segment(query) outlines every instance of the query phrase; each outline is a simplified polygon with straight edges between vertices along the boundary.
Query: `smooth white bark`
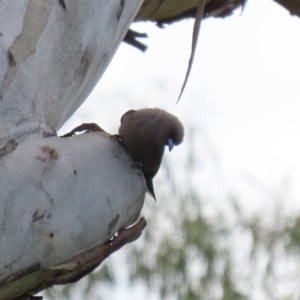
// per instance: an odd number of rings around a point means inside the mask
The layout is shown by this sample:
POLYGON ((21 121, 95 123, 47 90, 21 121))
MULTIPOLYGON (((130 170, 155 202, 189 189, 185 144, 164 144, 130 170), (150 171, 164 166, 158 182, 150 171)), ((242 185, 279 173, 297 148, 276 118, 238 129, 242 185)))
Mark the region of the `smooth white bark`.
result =
MULTIPOLYGON (((104 72, 140 6, 142 0, 2 0, 0 4, 0 204, 0 299, 10 299, 51 285, 58 276, 53 270, 76 257, 80 257, 80 269, 90 250, 105 243, 118 231, 131 224, 138 216, 143 205, 146 189, 142 172, 134 166, 131 158, 117 140, 102 133, 90 133, 68 138, 58 138, 55 133, 84 101, 104 72)), ((86 269, 97 264, 95 259, 86 269)), ((73 264, 74 275, 77 266, 73 264)))
POLYGON ((98 133, 89 133, 67 138, 52 137, 41 139, 39 134, 33 134, 16 147, 14 151, 4 156, 0 161, 1 176, 0 181, 1 198, 0 205, 0 282, 5 282, 11 277, 38 265, 38 270, 45 269, 59 265, 74 257, 108 241, 114 233, 126 227, 136 220, 142 207, 146 190, 143 175, 140 169, 134 166, 132 159, 117 140, 98 133))
POLYGON ((122 40, 140 5, 143 0, 113 0, 109 1, 91 0, 2 0, 0 8, 0 137, 0 149, 14 135, 17 139, 28 132, 35 131, 44 127, 44 131, 52 132, 59 129, 84 101, 100 78, 113 56, 118 46, 122 40), (60 3, 64 3, 65 7, 60 3))
POLYGON ((0 281, 5 278, 19 271, 20 264, 25 270, 38 262, 43 268, 56 265, 70 258, 70 251, 74 255, 107 241, 116 231, 129 225, 139 215, 145 192, 142 173, 139 168, 133 167, 133 161, 117 140, 108 138, 96 133, 90 133, 68 138, 52 137, 41 139, 38 134, 31 135, 10 154, 5 156, 0 162, 0 171, 9 176, 1 176, 0 181, 1 198, 0 207, 1 240, 0 247, 1 258, 0 265, 1 272, 0 281))

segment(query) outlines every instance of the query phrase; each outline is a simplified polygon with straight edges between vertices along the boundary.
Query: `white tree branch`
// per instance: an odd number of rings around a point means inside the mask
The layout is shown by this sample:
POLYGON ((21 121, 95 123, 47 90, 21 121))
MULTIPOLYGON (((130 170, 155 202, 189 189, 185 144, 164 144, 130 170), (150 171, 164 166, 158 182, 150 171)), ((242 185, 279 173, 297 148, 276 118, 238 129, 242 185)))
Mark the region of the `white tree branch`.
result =
POLYGON ((107 243, 116 233, 134 222, 139 216, 144 200, 146 190, 144 178, 140 169, 134 166, 134 162, 117 139, 111 138, 105 133, 89 133, 67 138, 58 138, 55 133, 84 101, 102 75, 127 31, 143 0, 2 0, 0 4, 0 208, 0 300, 21 297, 57 283, 65 283, 81 276, 91 270, 112 252, 134 238, 146 224, 138 225, 135 230, 123 231, 123 239, 118 236, 117 243, 107 243), (105 255, 91 250, 105 248, 105 255))
POLYGON ((13 136, 18 136, 43 128, 51 132, 59 129, 84 101, 96 84, 105 70, 128 29, 140 5, 143 0, 114 0, 110 1, 90 0, 2 0, 0 8, 0 127, 0 148, 13 136))
MULTIPOLYGON (((137 218, 142 207, 146 190, 143 175, 140 169, 135 166, 133 161, 118 140, 109 137, 103 133, 87 133, 75 137, 63 138, 56 137, 40 138, 39 134, 32 134, 20 144, 15 146, 14 150, 1 157, 0 165, 1 172, 0 185, 1 192, 0 211, 0 284, 0 299, 12 299, 4 297, 4 291, 11 290, 10 285, 16 286, 15 280, 21 279, 27 284, 23 277, 41 270, 47 270, 60 265, 98 245, 105 244, 115 233, 133 223, 137 218)), ((39 275, 40 281, 36 282, 37 286, 45 279, 39 275)))

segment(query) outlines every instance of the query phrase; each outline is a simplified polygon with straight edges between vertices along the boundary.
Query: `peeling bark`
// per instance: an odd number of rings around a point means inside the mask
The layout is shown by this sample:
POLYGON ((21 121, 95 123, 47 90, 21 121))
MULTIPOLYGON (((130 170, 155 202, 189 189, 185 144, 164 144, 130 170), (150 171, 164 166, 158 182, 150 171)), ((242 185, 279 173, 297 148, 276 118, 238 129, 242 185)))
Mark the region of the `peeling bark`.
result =
POLYGON ((50 268, 44 269, 38 264, 28 269, 22 273, 17 274, 13 277, 7 279, 4 285, 0 286, 2 294, 0 295, 0 299, 12 299, 13 296, 15 300, 31 299, 30 295, 38 293, 38 292, 54 285, 58 285, 76 282, 93 270, 110 255, 120 249, 125 245, 138 239, 147 224, 145 219, 141 218, 138 223, 131 227, 122 231, 106 244, 97 246, 85 253, 81 254, 62 264, 50 268), (27 293, 25 294, 17 288, 21 285, 26 286, 27 293), (16 289, 16 281, 18 285, 16 289))
POLYGON ((111 253, 138 237, 146 224, 144 220, 129 230, 123 230, 138 218, 144 201, 146 186, 142 171, 135 167, 132 159, 119 142, 103 131, 61 138, 55 133, 84 101, 104 72, 140 6, 142 0, 71 0, 2 0, 0 7, 0 162, 0 300, 11 299, 28 299, 33 294, 54 284, 61 284, 77 280, 92 270, 111 253))
POLYGON ((40 36, 44 30, 48 21, 49 16, 52 10, 53 4, 53 0, 45 0, 41 2, 40 0, 30 0, 27 7, 24 18, 23 29, 8 50, 9 63, 10 67, 6 73, 6 77, 1 86, 1 99, 3 99, 5 91, 7 87, 11 82, 20 64, 24 60, 36 50, 36 45, 38 41, 40 36), (32 18, 32 16, 37 16, 36 18, 32 18))
POLYGON ((14 136, 17 142, 23 139, 32 131, 38 131, 44 135, 54 134, 76 110, 84 101, 99 80, 108 65, 140 6, 142 0, 125 1, 115 0, 111 2, 91 0, 86 1, 80 0, 72 1, 72 5, 68 5, 69 1, 47 0, 43 1, 35 0, 2 0, 0 11, 0 26, 1 30, 0 43, 0 87, 1 91, 0 108, 0 149, 14 136))

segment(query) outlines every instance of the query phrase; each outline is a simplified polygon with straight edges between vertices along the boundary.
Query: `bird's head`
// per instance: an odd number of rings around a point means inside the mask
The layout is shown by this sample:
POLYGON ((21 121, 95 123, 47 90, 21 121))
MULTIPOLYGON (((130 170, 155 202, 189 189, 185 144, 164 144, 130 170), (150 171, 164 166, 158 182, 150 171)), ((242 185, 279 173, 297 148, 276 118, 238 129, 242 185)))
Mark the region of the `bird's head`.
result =
POLYGON ((160 125, 161 131, 161 135, 165 140, 164 142, 165 146, 169 146, 168 147, 171 152, 175 145, 176 146, 182 143, 184 135, 184 128, 182 124, 176 116, 170 114, 165 112, 164 116, 161 120, 161 127, 160 125))

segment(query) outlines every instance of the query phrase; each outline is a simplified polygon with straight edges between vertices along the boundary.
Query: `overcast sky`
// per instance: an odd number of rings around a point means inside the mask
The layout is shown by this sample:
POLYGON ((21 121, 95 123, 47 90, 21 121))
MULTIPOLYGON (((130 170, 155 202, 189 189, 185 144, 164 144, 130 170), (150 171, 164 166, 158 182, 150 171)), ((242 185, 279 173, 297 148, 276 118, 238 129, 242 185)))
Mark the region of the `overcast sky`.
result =
POLYGON ((158 107, 166 109, 179 117, 187 128, 185 143, 169 155, 168 159, 175 163, 178 157, 183 159, 187 155, 191 137, 190 128, 194 128, 197 155, 201 166, 199 178, 199 185, 203 194, 218 200, 229 192, 235 193, 246 203, 251 203, 249 210, 261 209, 265 205, 270 205, 265 201, 273 201, 276 196, 283 196, 286 202, 285 209, 291 212, 300 201, 300 112, 300 38, 300 21, 274 2, 265 0, 249 0, 242 16, 238 10, 232 17, 224 19, 213 19, 203 21, 193 69, 184 94, 178 105, 175 105, 185 74, 190 51, 193 24, 192 20, 183 21, 161 29, 150 23, 135 24, 134 28, 139 31, 148 33, 149 38, 144 41, 149 47, 145 54, 123 43, 104 75, 89 98, 63 128, 64 132, 84 122, 95 122, 112 134, 117 132, 121 115, 129 109, 147 107, 158 107))

